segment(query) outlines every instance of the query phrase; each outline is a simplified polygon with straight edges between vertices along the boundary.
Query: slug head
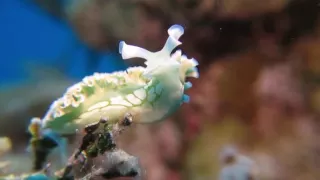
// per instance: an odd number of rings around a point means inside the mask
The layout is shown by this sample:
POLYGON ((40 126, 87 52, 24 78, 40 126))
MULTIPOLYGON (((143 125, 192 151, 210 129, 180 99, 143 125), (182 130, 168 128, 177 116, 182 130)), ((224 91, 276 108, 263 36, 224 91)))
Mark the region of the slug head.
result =
POLYGON ((183 56, 180 50, 179 50, 172 54, 172 51, 178 46, 182 44, 178 39, 183 35, 184 31, 183 27, 179 25, 172 25, 168 30, 169 36, 164 46, 160 51, 156 52, 151 52, 145 49, 135 46, 126 44, 124 41, 121 41, 119 45, 119 52, 122 56, 123 59, 128 59, 132 58, 137 57, 145 59, 146 69, 144 75, 148 77, 149 76, 151 77, 160 75, 166 73, 171 73, 175 74, 179 77, 181 82, 184 84, 186 77, 193 77, 198 78, 199 75, 197 67, 198 63, 194 58, 188 59, 184 54, 183 56))

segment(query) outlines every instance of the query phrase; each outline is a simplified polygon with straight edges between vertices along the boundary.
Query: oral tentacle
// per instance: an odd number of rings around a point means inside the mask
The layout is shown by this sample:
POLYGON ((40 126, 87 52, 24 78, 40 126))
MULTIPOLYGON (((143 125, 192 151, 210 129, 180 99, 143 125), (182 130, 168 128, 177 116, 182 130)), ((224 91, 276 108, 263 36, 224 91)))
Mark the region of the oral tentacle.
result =
POLYGON ((160 52, 165 53, 166 53, 166 55, 170 56, 171 52, 178 46, 182 44, 179 40, 180 37, 184 34, 184 30, 182 26, 178 25, 172 25, 168 30, 169 37, 168 38, 163 48, 160 52))
POLYGON ((137 46, 131 45, 126 44, 124 41, 121 41, 119 44, 119 52, 124 60, 132 58, 138 58, 149 59, 151 55, 152 57, 152 52, 149 51, 143 48, 137 46))

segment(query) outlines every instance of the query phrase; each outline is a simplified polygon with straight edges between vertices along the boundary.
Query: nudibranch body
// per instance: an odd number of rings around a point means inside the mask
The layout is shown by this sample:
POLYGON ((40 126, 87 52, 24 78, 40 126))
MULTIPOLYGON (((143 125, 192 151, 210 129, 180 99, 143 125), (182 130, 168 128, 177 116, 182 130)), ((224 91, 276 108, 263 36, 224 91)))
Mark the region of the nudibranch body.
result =
MULTIPOLYGON (((96 73, 91 76, 87 76, 80 82, 70 87, 62 97, 53 102, 48 112, 42 119, 38 118, 33 118, 33 123, 40 123, 42 129, 49 129, 60 134, 71 134, 91 123, 97 122, 102 118, 107 118, 109 123, 116 123, 120 121, 126 113, 130 113, 133 118, 133 123, 150 123, 160 121, 171 115, 182 104, 189 101, 189 97, 183 93, 191 87, 191 83, 186 81, 187 76, 196 78, 199 76, 197 68, 198 63, 194 58, 189 59, 179 50, 172 54, 172 51, 182 43, 178 40, 184 32, 183 26, 177 25, 173 25, 168 30, 169 36, 162 50, 156 52, 152 52, 136 46, 128 45, 124 42, 120 42, 119 49, 123 59, 127 59, 137 57, 145 59, 146 67, 131 67, 126 70, 112 73, 96 73)), ((35 133, 36 131, 31 129, 35 133)))

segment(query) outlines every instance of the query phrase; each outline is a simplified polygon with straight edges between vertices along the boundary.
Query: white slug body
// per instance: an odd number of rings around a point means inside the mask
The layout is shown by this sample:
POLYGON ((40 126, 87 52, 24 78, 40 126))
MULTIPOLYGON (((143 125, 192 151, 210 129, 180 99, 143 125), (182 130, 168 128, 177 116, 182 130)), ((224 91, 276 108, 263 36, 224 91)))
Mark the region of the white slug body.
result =
POLYGON ((123 59, 127 59, 137 57, 145 59, 146 67, 131 67, 126 70, 112 73, 96 73, 91 76, 87 76, 80 82, 70 87, 62 97, 53 102, 48 112, 42 119, 34 118, 33 123, 41 123, 41 129, 49 129, 60 134, 71 134, 84 127, 89 124, 97 122, 102 118, 107 118, 109 122, 116 123, 123 119, 124 115, 127 113, 133 114, 133 123, 151 123, 163 120, 177 110, 183 102, 189 102, 189 97, 183 93, 191 87, 191 82, 185 82, 187 77, 191 77, 198 78, 197 61, 193 59, 189 59, 185 56, 179 50, 172 54, 173 49, 182 43, 178 40, 185 30, 179 25, 173 25, 168 30, 169 36, 162 50, 156 52, 152 52, 136 46, 128 45, 124 42, 120 42, 119 49, 123 59))

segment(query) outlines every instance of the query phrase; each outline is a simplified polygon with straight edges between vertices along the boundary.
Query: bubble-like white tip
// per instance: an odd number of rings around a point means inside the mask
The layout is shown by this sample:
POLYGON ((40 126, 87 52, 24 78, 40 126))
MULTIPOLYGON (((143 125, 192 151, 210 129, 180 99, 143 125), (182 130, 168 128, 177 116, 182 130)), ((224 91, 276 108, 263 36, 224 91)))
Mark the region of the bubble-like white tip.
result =
POLYGON ((40 118, 35 117, 31 119, 31 124, 37 124, 41 125, 41 123, 42 123, 40 118))
POLYGON ((192 87, 192 83, 190 82, 186 82, 184 85, 184 89, 186 90, 191 88, 192 87))
POLYGON ((178 50, 175 52, 176 56, 181 57, 182 55, 182 51, 180 50, 178 50))
POLYGON ((199 78, 199 72, 197 67, 192 67, 194 68, 189 69, 187 73, 187 77, 199 78))
POLYGON ((189 103, 190 101, 190 96, 189 96, 185 94, 183 96, 183 102, 185 103, 189 103))
POLYGON ((189 60, 192 62, 193 66, 198 66, 199 64, 199 63, 196 59, 192 58, 189 60))
POLYGON ((175 39, 179 39, 184 33, 184 29, 181 25, 175 24, 176 25, 172 25, 168 30, 169 37, 170 36, 171 36, 175 38, 175 39))
POLYGON ((124 41, 120 41, 119 46, 119 53, 122 54, 123 48, 125 44, 125 42, 124 41))

